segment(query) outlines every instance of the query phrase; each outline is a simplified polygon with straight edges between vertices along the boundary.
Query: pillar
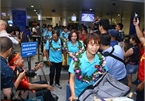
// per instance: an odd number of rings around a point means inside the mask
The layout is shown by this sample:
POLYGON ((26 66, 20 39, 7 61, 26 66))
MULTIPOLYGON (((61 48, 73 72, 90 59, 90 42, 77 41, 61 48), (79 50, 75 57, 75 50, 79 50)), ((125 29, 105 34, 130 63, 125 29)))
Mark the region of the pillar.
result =
POLYGON ((68 24, 68 11, 66 10, 63 11, 62 24, 65 26, 69 25, 68 24))
POLYGON ((40 9, 39 11, 38 18, 40 26, 41 28, 42 26, 42 10, 40 9))

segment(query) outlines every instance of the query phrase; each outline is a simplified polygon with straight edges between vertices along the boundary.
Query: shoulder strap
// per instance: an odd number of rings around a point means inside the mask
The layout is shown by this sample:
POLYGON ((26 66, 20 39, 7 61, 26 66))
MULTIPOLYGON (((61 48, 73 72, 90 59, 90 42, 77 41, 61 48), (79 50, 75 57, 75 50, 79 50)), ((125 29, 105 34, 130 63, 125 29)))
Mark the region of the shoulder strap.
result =
POLYGON ((60 38, 61 44, 61 49, 63 54, 63 45, 64 47, 63 43, 63 40, 64 39, 60 38))
POLYGON ((123 59, 120 58, 112 54, 108 55, 114 58, 125 64, 123 59))
POLYGON ((123 59, 120 58, 112 54, 114 51, 114 46, 112 50, 109 54, 109 52, 106 52, 102 55, 106 56, 110 56, 116 59, 125 64, 123 59))
MULTIPOLYGON (((63 52, 63 40, 60 38, 59 38, 61 42, 61 47, 63 52)), ((49 50, 50 48, 50 44, 52 43, 52 39, 49 39, 49 50)))
POLYGON ((63 41, 60 37, 61 45, 63 48, 63 41))

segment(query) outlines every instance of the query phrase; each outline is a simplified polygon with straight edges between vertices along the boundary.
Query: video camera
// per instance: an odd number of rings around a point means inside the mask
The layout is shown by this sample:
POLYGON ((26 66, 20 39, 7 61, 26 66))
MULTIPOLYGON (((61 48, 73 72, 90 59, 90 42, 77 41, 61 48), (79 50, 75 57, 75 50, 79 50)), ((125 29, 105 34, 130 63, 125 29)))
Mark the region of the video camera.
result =
MULTIPOLYGON (((37 75, 35 72, 35 70, 28 70, 25 72, 26 76, 31 77, 33 77, 37 75)), ((15 73, 16 75, 17 71, 20 73, 24 71, 21 67, 16 67, 15 69, 15 73)))
POLYGON ((96 21, 92 24, 94 24, 93 30, 99 30, 99 21, 96 21))

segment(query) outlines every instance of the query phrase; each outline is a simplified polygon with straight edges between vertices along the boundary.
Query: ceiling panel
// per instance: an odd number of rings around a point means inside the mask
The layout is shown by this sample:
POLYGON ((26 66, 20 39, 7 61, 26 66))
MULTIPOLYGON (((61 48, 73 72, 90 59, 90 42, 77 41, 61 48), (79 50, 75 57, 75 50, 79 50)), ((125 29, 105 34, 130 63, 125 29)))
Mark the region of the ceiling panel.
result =
MULTIPOLYGON (((85 9, 85 10, 89 10, 90 8, 96 11, 96 12, 109 13, 117 14, 118 13, 122 13, 123 11, 123 14, 131 14, 131 12, 138 12, 142 14, 143 16, 144 10, 144 3, 140 2, 143 0, 139 0, 139 2, 131 2, 119 0, 1 0, 1 11, 4 12, 8 13, 9 10, 16 9, 24 8, 27 9, 27 14, 31 16, 36 16, 36 12, 34 12, 34 9, 36 9, 39 14, 40 9, 41 11, 42 9, 42 15, 45 16, 62 16, 64 10, 67 10, 69 14, 73 14, 73 13, 77 12, 78 15, 79 13, 79 11, 85 9), (51 12, 53 8, 54 10, 55 8, 56 12, 51 12), (34 8, 31 8, 31 5, 34 5, 34 8)), ((130 1, 134 1, 136 0, 132 0, 130 1)))

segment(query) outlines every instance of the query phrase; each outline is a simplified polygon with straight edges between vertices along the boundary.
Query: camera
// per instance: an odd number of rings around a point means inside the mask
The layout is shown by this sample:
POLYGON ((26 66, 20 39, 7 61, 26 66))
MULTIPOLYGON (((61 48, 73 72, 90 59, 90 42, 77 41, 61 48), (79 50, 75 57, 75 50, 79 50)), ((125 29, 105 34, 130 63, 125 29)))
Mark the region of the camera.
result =
MULTIPOLYGON (((25 72, 26 76, 31 77, 33 77, 37 75, 35 72, 35 70, 28 70, 25 72)), ((16 67, 15 69, 15 73, 16 75, 17 71, 20 73, 24 71, 21 67, 16 67)))
POLYGON ((138 14, 136 13, 135 12, 134 17, 136 22, 137 22, 138 14))
POLYGON ((36 66, 43 61, 38 61, 40 62, 35 62, 35 66, 36 66))
POLYGON ((97 21, 94 22, 94 26, 93 30, 99 30, 99 22, 97 21))

